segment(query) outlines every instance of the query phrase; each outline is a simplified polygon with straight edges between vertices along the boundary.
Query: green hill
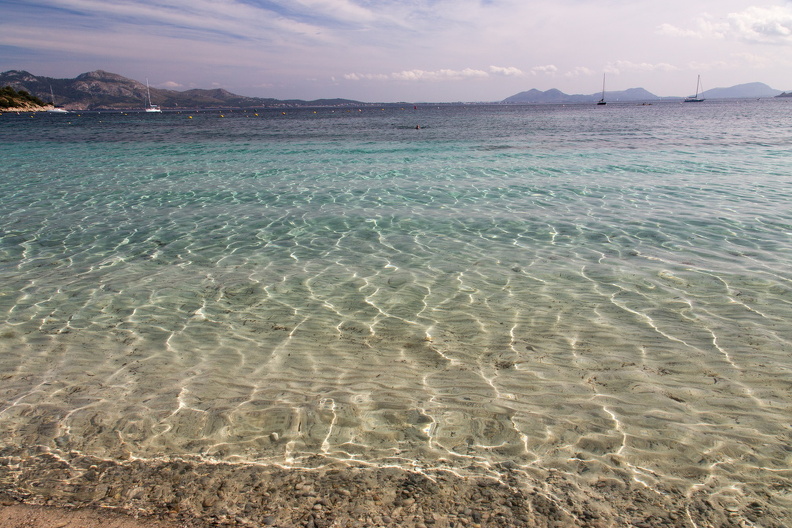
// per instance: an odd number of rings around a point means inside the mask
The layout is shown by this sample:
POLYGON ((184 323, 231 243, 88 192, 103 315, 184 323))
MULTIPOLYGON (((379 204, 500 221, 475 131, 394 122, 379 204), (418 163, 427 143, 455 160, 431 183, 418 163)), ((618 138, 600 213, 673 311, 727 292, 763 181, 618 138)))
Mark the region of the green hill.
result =
POLYGON ((41 110, 45 108, 45 103, 37 97, 33 96, 28 92, 24 90, 16 90, 10 86, 0 87, 0 110, 41 110))

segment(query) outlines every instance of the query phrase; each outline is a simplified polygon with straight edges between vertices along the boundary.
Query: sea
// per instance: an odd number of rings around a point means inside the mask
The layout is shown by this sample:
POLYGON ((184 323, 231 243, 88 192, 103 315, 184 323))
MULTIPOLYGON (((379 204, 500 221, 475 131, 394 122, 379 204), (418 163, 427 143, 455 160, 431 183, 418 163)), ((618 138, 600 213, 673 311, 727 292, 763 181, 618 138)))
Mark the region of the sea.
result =
MULTIPOLYGON (((6 490, 36 490, 18 468, 39 455, 144 463, 184 458, 233 465, 270 465, 297 471, 327 466, 389 468, 501 479, 506 471, 526 482, 554 474, 581 488, 614 478, 632 487, 701 498, 725 508, 726 526, 789 526, 792 497, 792 99, 590 105, 420 105, 144 112, 3 113, 0 117, 0 457, 15 478, 3 481, 6 490)), ((709 526, 689 510, 679 526, 709 526)))

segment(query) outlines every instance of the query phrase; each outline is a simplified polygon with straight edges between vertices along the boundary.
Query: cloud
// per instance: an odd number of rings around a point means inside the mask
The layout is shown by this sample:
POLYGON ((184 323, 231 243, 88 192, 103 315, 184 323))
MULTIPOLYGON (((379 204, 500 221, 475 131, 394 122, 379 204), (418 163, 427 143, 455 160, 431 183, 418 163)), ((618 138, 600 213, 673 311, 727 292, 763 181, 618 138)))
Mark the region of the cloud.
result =
POLYGON ((619 60, 617 61, 608 63, 605 69, 606 72, 611 73, 618 74, 622 72, 629 71, 649 72, 660 71, 667 72, 679 70, 677 67, 667 63, 636 63, 624 60, 619 60))
POLYGON ((766 56, 757 55, 752 53, 735 53, 734 58, 739 62, 739 66, 746 67, 761 68, 772 67, 774 60, 766 56))
POLYGON ((594 71, 586 67, 582 66, 578 66, 569 71, 564 74, 565 77, 571 78, 575 78, 581 76, 589 76, 594 74, 594 71))
MULTIPOLYGON (((314 41, 326 40, 326 35, 322 30, 337 23, 336 19, 327 17, 319 8, 325 5, 327 11, 333 6, 331 1, 306 2, 304 9, 314 9, 313 16, 307 17, 280 8, 276 2, 270 3, 266 7, 237 0, 159 0, 147 2, 124 0, 109 2, 102 0, 38 0, 43 5, 60 12, 65 11, 78 16, 81 22, 87 21, 94 26, 92 30, 122 30, 135 27, 136 31, 156 36, 192 40, 242 43, 251 42, 282 44, 289 38, 297 37, 314 41)), ((348 2, 338 2, 339 14, 347 17, 345 24, 351 19, 352 9, 341 5, 348 2)), ((358 13, 355 19, 369 18, 358 13)))
POLYGON ((754 43, 777 44, 785 44, 792 43, 792 6, 788 1, 786 6, 778 6, 764 7, 752 6, 740 12, 730 13, 721 19, 716 19, 712 16, 707 14, 697 18, 693 28, 682 28, 669 24, 661 24, 657 30, 659 34, 677 37, 685 37, 701 39, 723 39, 738 40, 754 43))
POLYGON ((544 74, 553 75, 557 73, 558 69, 555 65, 541 65, 543 66, 538 66, 531 68, 531 72, 533 75, 544 74))
POLYGON ((315 14, 320 13, 325 17, 343 21, 361 23, 370 23, 376 20, 377 16, 372 11, 347 0, 293 0, 289 2, 281 2, 281 5, 302 6, 307 11, 315 14))
POLYGON ((370 80, 377 81, 384 81, 392 79, 388 74, 370 74, 352 73, 342 75, 343 79, 354 81, 370 80))
POLYGON ((345 74, 343 78, 353 81, 369 80, 378 81, 396 80, 401 81, 427 81, 431 82, 444 81, 456 81, 485 78, 490 77, 488 72, 471 68, 461 70, 444 69, 433 71, 428 71, 417 69, 391 73, 389 74, 369 74, 353 73, 345 74))
POLYGON ((525 73, 521 70, 515 67, 508 67, 490 66, 490 73, 498 75, 518 77, 524 77, 525 73))
POLYGON ((759 42, 778 43, 787 43, 792 42, 792 7, 773 6, 768 8, 751 7, 740 13, 729 14, 727 18, 731 29, 731 35, 744 40, 759 42))

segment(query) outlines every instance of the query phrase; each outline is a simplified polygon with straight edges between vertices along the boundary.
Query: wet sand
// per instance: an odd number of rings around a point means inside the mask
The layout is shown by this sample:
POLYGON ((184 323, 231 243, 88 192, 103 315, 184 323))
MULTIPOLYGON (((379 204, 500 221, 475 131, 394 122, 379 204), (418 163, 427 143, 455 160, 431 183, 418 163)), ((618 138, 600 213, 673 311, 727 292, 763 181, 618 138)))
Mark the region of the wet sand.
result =
MULTIPOLYGON (((558 528, 571 527, 601 528, 630 526, 641 527, 789 527, 792 515, 775 504, 758 499, 739 506, 723 497, 715 497, 707 490, 651 489, 632 482, 628 475, 598 476, 589 484, 555 470, 536 470, 533 474, 506 464, 498 465, 499 479, 464 476, 441 470, 409 471, 400 468, 332 465, 310 470, 264 465, 213 463, 190 459, 116 461, 49 451, 27 452, 19 447, 0 450, 0 525, 15 528, 101 528, 308 527, 393 527, 423 528, 490 527, 558 528)), ((778 487, 789 479, 779 475, 778 487)))
POLYGON ((198 525, 155 519, 150 517, 142 518, 136 518, 132 516, 94 508, 89 508, 74 510, 64 508, 35 506, 16 504, 6 505, 0 505, 0 526, 8 528, 191 528, 198 525))

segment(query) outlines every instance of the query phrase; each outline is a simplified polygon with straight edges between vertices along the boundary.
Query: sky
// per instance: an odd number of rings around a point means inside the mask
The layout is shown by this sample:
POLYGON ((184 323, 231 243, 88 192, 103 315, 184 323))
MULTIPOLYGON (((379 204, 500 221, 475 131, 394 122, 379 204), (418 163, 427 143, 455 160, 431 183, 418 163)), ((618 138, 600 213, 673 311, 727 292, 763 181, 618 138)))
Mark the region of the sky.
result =
POLYGON ((659 96, 686 96, 694 93, 698 74, 704 89, 761 81, 779 90, 792 91, 792 0, 430 0, 0 0, 0 71, 21 70, 48 77, 65 78, 100 69, 168 89, 223 88, 240 95, 286 99, 345 98, 368 102, 496 102, 525 90, 556 88, 568 94, 594 94, 601 90, 604 77, 608 91, 642 87, 659 96))

